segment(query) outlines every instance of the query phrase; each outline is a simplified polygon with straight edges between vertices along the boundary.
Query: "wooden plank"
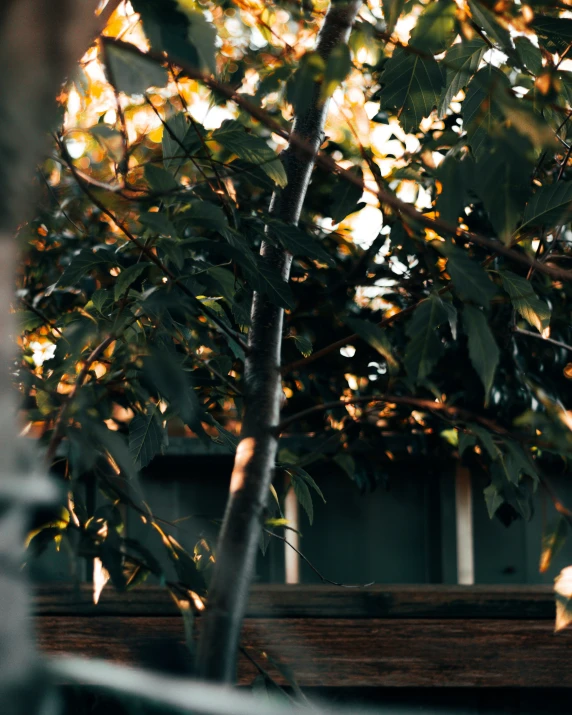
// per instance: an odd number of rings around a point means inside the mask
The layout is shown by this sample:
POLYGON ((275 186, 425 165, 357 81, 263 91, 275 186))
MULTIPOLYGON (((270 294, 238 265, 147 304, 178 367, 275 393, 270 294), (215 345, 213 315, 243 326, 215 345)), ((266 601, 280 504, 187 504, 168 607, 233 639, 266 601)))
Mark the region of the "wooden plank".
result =
MULTIPOLYGON (((266 584, 252 587, 247 617, 282 618, 436 618, 441 620, 462 618, 497 619, 536 619, 553 621, 555 613, 554 597, 550 586, 450 586, 440 585, 398 586, 378 585, 366 588, 343 588, 331 586, 266 584)), ((89 585, 83 584, 77 591, 66 584, 51 584, 38 588, 35 605, 37 615, 75 615, 79 614, 99 616, 109 615, 148 616, 177 615, 177 609, 166 589, 155 587, 141 587, 125 593, 117 593, 110 587, 105 589, 97 606, 92 605, 89 585)))
MULTIPOLYGON (((572 630, 555 635, 551 623, 531 620, 469 620, 405 619, 254 618, 245 620, 243 644, 251 654, 268 668, 260 653, 266 652, 292 667, 300 686, 307 687, 572 687, 572 630)), ((183 651, 184 636, 181 619, 169 617, 107 617, 52 616, 37 619, 39 646, 47 653, 70 653, 107 658, 118 662, 155 667, 159 665, 172 666, 163 662, 163 655, 183 651)), ((252 665, 242 658, 239 670, 239 683, 244 684, 251 682, 256 673, 252 665)))

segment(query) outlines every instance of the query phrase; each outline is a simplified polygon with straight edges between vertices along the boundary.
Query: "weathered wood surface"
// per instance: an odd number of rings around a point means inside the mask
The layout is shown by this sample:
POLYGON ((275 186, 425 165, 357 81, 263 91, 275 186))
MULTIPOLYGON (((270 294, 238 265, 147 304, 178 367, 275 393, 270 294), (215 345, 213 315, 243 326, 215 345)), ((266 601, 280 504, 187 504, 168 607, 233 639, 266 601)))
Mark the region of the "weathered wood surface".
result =
MULTIPOLYGON (((332 586, 266 584, 252 587, 247 617, 352 618, 428 618, 451 619, 465 618, 504 619, 555 619, 554 591, 548 586, 496 586, 378 585, 365 588, 343 588, 332 586)), ((126 593, 118 593, 110 587, 104 590, 97 606, 92 603, 90 586, 85 583, 77 590, 64 583, 40 587, 36 592, 36 615, 125 615, 130 616, 177 615, 177 608, 166 589, 157 587, 142 587, 126 593)))
MULTIPOLYGON (((553 634, 554 604, 547 588, 379 587, 353 591, 333 588, 266 586, 253 589, 249 612, 243 631, 243 647, 280 682, 284 681, 261 655, 264 651, 292 668, 301 687, 572 687, 572 630, 553 634)), ((87 602, 90 594, 84 589, 72 598, 69 588, 51 589, 38 595, 36 621, 40 648, 49 653, 70 653, 108 658, 119 662, 157 667, 166 653, 185 654, 183 623, 167 594, 158 589, 142 589, 118 596, 105 591, 97 608, 87 602)), ((245 657, 239 663, 239 683, 248 685, 256 675, 255 668, 245 657)))

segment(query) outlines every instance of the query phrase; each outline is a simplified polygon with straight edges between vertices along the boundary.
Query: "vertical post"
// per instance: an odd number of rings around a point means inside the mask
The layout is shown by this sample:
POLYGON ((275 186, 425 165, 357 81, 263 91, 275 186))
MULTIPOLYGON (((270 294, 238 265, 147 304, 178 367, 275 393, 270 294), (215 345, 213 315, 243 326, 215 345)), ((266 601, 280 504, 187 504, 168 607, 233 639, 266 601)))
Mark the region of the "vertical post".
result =
POLYGON ((291 547, 294 547, 299 550, 300 546, 299 523, 299 504, 293 489, 289 487, 286 493, 284 505, 284 516, 288 520, 290 527, 296 531, 287 530, 286 537, 289 544, 284 543, 285 571, 285 584, 296 584, 300 583, 300 559, 299 554, 291 547))
POLYGON ((459 462, 456 469, 455 484, 456 528, 457 558, 457 584, 468 585, 474 584, 474 562, 472 500, 471 479, 470 471, 459 462))

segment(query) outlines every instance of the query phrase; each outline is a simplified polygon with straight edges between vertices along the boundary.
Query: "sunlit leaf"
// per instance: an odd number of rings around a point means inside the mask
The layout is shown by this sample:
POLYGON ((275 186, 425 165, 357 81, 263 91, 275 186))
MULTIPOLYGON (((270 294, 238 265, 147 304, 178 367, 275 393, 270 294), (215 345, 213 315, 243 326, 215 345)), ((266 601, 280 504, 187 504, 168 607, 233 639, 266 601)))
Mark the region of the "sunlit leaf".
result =
POLYGON ((162 87, 166 85, 168 80, 168 72, 154 60, 142 56, 137 51, 132 52, 127 49, 114 45, 106 44, 106 55, 110 80, 117 90, 129 95, 142 95, 151 87, 162 87))
POLYGON ((386 32, 391 34, 393 31, 405 4, 405 0, 382 0, 382 4, 383 14, 386 25, 386 32))
POLYGON ((550 325, 551 312, 549 306, 543 301, 538 298, 532 287, 531 282, 506 269, 500 272, 503 287, 510 297, 513 306, 518 313, 529 323, 541 333, 550 325))
POLYGON ((301 335, 291 335, 294 341, 297 348, 304 357, 308 357, 312 354, 313 348, 311 341, 305 336, 301 335))
POLYGON ((450 0, 441 0, 427 5, 419 17, 410 37, 409 44, 418 49, 433 54, 438 54, 444 51, 451 43, 456 33, 455 28, 456 4, 450 0))
POLYGON ((559 516, 555 523, 549 525, 542 535, 542 546, 539 567, 539 573, 546 573, 549 569, 554 558, 562 548, 566 541, 568 533, 568 525, 565 517, 559 516))
POLYGON ((423 118, 428 117, 433 109, 437 106, 444 80, 440 67, 435 60, 429 57, 424 57, 408 52, 406 48, 397 47, 391 57, 385 65, 381 80, 383 86, 381 94, 381 109, 392 110, 396 113, 405 131, 410 132, 416 129, 423 118))
POLYGON ((350 71, 351 67, 351 61, 350 52, 348 46, 344 44, 340 44, 332 50, 328 58, 324 74, 324 79, 321 88, 321 97, 324 99, 330 97, 339 85, 343 82, 350 71))
POLYGON ((287 183, 287 177, 283 166, 276 154, 263 139, 248 133, 239 122, 232 120, 225 120, 219 129, 212 133, 211 138, 223 146, 226 150, 242 159, 258 166, 279 186, 284 187, 287 183))
POLYGON ((563 569, 555 580, 556 610, 556 617, 555 630, 560 631, 567 627, 572 621, 572 565, 563 569))
POLYGON ((465 88, 473 74, 477 71, 485 53, 488 48, 484 41, 478 37, 474 39, 454 44, 446 53, 444 61, 446 69, 446 77, 445 86, 439 104, 439 115, 444 116, 451 103, 461 90, 465 88))

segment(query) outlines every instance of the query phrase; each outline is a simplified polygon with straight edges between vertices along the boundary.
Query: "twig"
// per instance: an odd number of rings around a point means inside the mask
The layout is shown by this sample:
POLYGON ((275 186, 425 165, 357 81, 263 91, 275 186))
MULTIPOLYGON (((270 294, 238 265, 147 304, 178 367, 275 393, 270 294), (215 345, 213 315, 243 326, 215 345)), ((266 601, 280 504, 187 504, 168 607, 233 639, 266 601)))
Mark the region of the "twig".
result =
POLYGON ((43 322, 56 332, 67 342, 68 342, 63 333, 42 311, 37 308, 31 303, 24 298, 22 296, 20 299, 23 304, 32 312, 38 316, 43 322))
POLYGON ((172 281, 197 307, 207 317, 224 333, 233 340, 247 353, 249 348, 242 338, 231 330, 217 317, 215 313, 201 303, 196 297, 172 272, 156 255, 153 251, 133 235, 129 230, 91 191, 80 178, 62 142, 56 137, 56 141, 62 152, 63 157, 81 189, 97 208, 111 219, 128 239, 132 243, 172 281))
POLYGON ((67 399, 59 411, 45 456, 46 464, 50 467, 56 454, 57 449, 63 438, 62 432, 64 420, 70 405, 77 394, 89 372, 91 366, 104 351, 116 338, 115 333, 110 333, 90 354, 87 358, 83 366, 76 379, 74 386, 67 399))
MULTIPOLYGON (((459 237, 524 265, 535 267, 539 271, 556 279, 572 281, 572 272, 543 264, 521 253, 517 252, 495 240, 472 232, 439 219, 430 218, 416 209, 413 205, 406 203, 387 190, 376 190, 368 186, 350 171, 342 167, 327 155, 316 153, 311 144, 302 138, 289 132, 278 122, 268 115, 266 111, 254 105, 230 87, 221 83, 206 73, 189 66, 185 63, 180 63, 186 74, 191 78, 203 83, 213 91, 221 94, 239 106, 278 135, 287 140, 299 151, 314 158, 317 165, 377 197, 382 202, 423 226, 439 232, 459 237)), ((120 46, 126 51, 163 63, 165 58, 159 53, 153 52, 143 53, 133 45, 126 43, 119 43, 104 37, 106 42, 111 42, 120 46)))
POLYGON ((288 541, 285 537, 265 528, 264 531, 271 536, 280 540, 296 552, 302 559, 316 574, 320 578, 322 582, 339 587, 346 588, 366 588, 373 585, 376 582, 372 582, 364 584, 345 584, 333 581, 325 577, 300 550, 288 541))
POLYGON ((437 412, 443 412, 451 416, 456 416, 468 422, 478 422, 490 430, 500 435, 514 437, 511 433, 505 428, 486 417, 473 413, 461 407, 433 401, 428 399, 405 396, 389 395, 370 395, 349 398, 315 405, 298 413, 285 418, 277 427, 277 432, 282 432, 289 425, 312 414, 353 404, 380 402, 385 402, 425 409, 437 412))
POLYGON ((534 338, 554 345, 565 349, 572 352, 572 346, 569 345, 561 341, 559 341, 549 337, 545 337, 539 333, 535 333, 526 329, 514 328, 513 331, 516 335, 521 335, 534 338))
POLYGON ((39 168, 39 172, 43 180, 52 196, 56 202, 62 214, 73 227, 81 234, 86 234, 87 232, 84 228, 80 228, 70 217, 65 210, 60 202, 54 189, 50 184, 41 168, 39 168))

